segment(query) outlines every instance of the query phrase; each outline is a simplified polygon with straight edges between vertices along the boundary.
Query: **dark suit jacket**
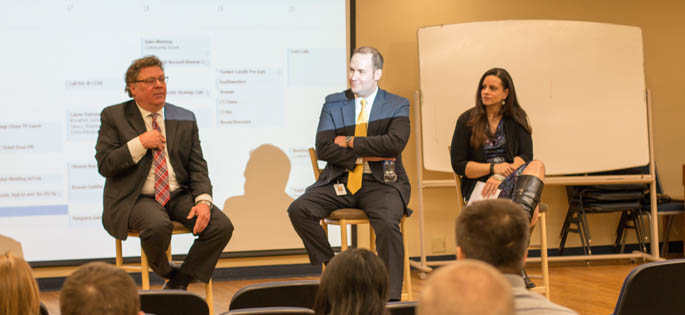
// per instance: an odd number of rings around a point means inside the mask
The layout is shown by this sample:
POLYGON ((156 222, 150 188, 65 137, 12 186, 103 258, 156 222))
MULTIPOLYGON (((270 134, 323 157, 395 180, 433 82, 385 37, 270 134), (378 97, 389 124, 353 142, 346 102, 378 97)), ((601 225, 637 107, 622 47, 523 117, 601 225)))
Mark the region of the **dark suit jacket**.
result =
MULTIPOLYGON (((101 114, 101 124, 96 145, 96 156, 99 173, 106 178, 103 200, 104 207, 102 219, 105 229, 113 236, 119 239, 126 239, 127 235, 129 214, 141 191, 152 164, 152 150, 148 150, 146 154, 137 164, 133 162, 126 142, 146 132, 145 123, 135 102, 131 100, 123 103, 106 107, 101 114)), ((180 186, 194 197, 204 193, 211 194, 212 188, 208 175, 207 165, 202 153, 195 116, 192 112, 177 106, 167 103, 164 108, 167 147, 170 161, 180 186)))
POLYGON ((379 88, 370 113, 367 133, 367 137, 354 138, 354 149, 340 147, 334 143, 334 138, 339 135, 353 136, 355 129, 355 105, 353 93, 349 90, 327 96, 320 117, 316 138, 316 147, 318 158, 328 163, 317 181, 310 188, 329 184, 349 170, 353 168, 358 157, 375 156, 396 158, 396 171, 398 178, 396 182, 385 183, 384 178, 383 162, 368 162, 376 182, 388 184, 398 190, 406 207, 410 199, 411 187, 402 162, 401 154, 408 141, 410 133, 409 108, 409 101, 405 98, 387 92, 379 88))

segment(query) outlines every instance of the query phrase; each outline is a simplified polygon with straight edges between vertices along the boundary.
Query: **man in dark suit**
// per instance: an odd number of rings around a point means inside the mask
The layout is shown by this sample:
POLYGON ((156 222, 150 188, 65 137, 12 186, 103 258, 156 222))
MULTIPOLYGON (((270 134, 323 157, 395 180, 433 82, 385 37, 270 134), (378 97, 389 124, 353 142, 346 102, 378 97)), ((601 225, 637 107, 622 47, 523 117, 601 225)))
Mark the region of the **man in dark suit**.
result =
POLYGON ((100 174, 106 177, 104 192, 103 226, 113 237, 126 240, 128 229, 139 231, 143 248, 154 271, 161 276, 170 279, 164 289, 185 289, 191 280, 209 281, 221 253, 228 242, 234 229, 229 219, 212 202, 212 188, 208 175, 207 163, 203 158, 195 115, 190 111, 166 102, 166 79, 161 61, 156 56, 147 56, 132 62, 125 75, 126 91, 134 99, 105 108, 101 114, 101 123, 96 148, 96 157, 100 174), (173 226, 171 220, 180 222, 197 236, 184 262, 180 267, 172 266, 167 260, 165 252, 169 245, 173 226))
POLYGON ((321 114, 316 137, 316 148, 319 158, 328 162, 318 180, 288 207, 289 217, 296 231, 303 241, 313 265, 327 263, 335 255, 318 220, 339 208, 359 208, 365 211, 377 235, 376 245, 379 254, 388 269, 391 284, 390 299, 398 301, 401 297, 404 249, 399 224, 403 214, 411 212, 406 208, 410 195, 410 185, 402 163, 401 154, 410 136, 409 100, 378 88, 378 82, 382 75, 383 58, 379 51, 370 47, 362 47, 355 50, 350 60, 348 76, 351 89, 327 96, 321 114))

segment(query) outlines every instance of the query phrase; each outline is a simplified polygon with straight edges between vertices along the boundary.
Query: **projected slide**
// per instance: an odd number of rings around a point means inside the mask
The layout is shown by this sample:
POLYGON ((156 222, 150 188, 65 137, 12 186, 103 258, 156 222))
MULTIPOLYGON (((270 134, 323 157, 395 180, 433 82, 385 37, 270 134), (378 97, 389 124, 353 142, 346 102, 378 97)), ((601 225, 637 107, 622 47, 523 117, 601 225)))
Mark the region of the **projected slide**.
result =
MULTIPOLYGON (((3 44, 0 53, 0 203, 0 233, 21 241, 27 261, 42 261, 114 257, 114 243, 101 224, 103 179, 97 171, 94 147, 100 125, 100 113, 103 108, 130 99, 124 91, 124 74, 131 61, 145 55, 157 55, 164 63, 168 82, 167 102, 192 110, 197 117, 203 149, 213 186, 214 201, 233 221, 237 230, 225 251, 249 251, 302 248, 302 244, 293 230, 286 213, 288 204, 314 181, 307 149, 312 146, 324 96, 346 89, 347 32, 346 4, 344 0, 312 1, 24 1, 0 1, 0 40, 3 44)), ((173 253, 185 253, 193 237, 174 237, 173 253)), ((125 242, 125 255, 139 255, 139 240, 125 242)))

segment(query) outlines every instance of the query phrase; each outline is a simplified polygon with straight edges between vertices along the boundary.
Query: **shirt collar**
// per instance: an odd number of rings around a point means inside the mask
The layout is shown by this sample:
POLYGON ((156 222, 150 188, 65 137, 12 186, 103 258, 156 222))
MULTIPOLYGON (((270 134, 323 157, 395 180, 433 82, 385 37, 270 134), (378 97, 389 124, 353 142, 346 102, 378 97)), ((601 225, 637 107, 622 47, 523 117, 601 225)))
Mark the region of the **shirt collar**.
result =
MULTIPOLYGON (((142 107, 136 102, 136 105, 141 113, 144 119, 145 118, 149 117, 153 112, 148 111, 142 107)), ((164 119, 164 112, 163 108, 156 112, 163 121, 164 119)))
MULTIPOLYGON (((373 105, 379 88, 377 85, 373 93, 371 93, 368 97, 364 98, 367 102, 367 106, 371 106, 373 105)), ((361 104, 361 101, 362 97, 356 97, 355 99, 355 103, 359 105, 361 104)))

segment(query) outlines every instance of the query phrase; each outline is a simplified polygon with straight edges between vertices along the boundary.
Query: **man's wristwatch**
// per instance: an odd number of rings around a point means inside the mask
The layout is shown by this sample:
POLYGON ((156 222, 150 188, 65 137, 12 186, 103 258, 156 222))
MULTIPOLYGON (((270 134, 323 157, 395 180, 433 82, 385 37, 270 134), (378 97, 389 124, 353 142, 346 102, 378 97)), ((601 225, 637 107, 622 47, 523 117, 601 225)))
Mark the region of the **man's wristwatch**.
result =
POLYGON ((196 205, 200 204, 204 204, 208 206, 210 209, 212 206, 211 202, 207 201, 209 200, 199 200, 194 204, 196 205))
POLYGON ((490 163, 489 174, 494 174, 494 169, 495 163, 490 163))
POLYGON ((353 138, 353 136, 347 136, 345 139, 345 143, 349 148, 349 145, 351 141, 353 138))

